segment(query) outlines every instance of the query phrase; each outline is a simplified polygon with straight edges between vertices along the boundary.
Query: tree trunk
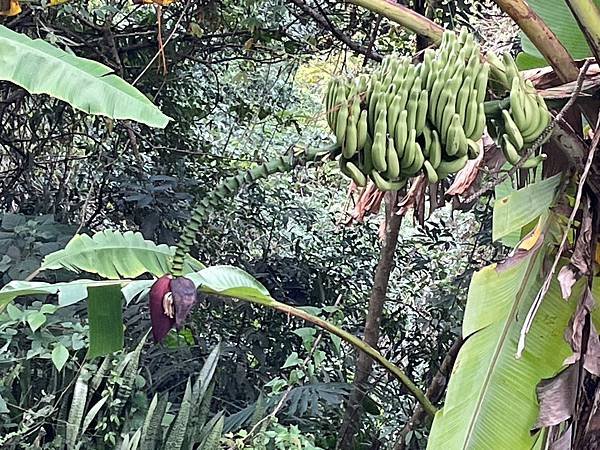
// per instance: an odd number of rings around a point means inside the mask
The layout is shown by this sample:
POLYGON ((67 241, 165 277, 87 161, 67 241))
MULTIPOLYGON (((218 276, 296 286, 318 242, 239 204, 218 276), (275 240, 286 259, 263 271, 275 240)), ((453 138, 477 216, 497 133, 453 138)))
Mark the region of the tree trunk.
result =
MULTIPOLYGON (((386 235, 382 248, 379 261, 375 272, 373 288, 371 292, 365 325, 363 340, 372 346, 376 348, 380 332, 379 328, 390 275, 393 265, 394 256, 397 245, 400 225, 403 218, 395 214, 396 197, 395 195, 388 201, 386 217, 386 235)), ((372 369, 373 360, 362 351, 358 357, 352 391, 346 407, 344 418, 341 427, 337 447, 343 450, 352 449, 362 414, 362 402, 364 398, 368 380, 372 369)))

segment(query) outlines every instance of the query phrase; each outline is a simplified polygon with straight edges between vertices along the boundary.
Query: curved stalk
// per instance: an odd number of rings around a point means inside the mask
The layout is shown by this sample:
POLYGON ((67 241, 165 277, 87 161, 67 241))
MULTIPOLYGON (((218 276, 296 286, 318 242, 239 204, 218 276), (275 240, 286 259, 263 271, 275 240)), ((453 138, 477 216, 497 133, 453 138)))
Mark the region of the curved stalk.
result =
MULTIPOLYGON (((325 320, 311 314, 305 311, 277 301, 273 299, 268 300, 248 297, 249 298, 242 298, 223 295, 207 289, 204 293, 248 302, 268 307, 311 323, 339 337, 356 348, 365 353, 378 362, 406 387, 406 388, 416 399, 421 405, 426 413, 433 417, 438 410, 430 401, 422 390, 397 366, 387 359, 377 350, 362 340, 325 320)), ((203 291, 202 285, 198 290, 203 291)))
POLYGON ((440 42, 444 28, 434 22, 426 17, 416 12, 405 6, 385 0, 347 0, 347 2, 368 9, 385 17, 420 35, 426 36, 435 44, 440 42))
POLYGON ((185 256, 189 251, 202 224, 211 210, 220 206, 225 199, 236 194, 242 186, 256 181, 278 172, 286 172, 326 154, 336 155, 340 148, 339 145, 335 144, 328 147, 310 150, 297 154, 293 154, 279 157, 259 165, 247 171, 243 171, 236 175, 225 179, 213 190, 205 195, 193 211, 191 218, 182 233, 172 262, 171 273, 175 276, 181 276, 185 256))

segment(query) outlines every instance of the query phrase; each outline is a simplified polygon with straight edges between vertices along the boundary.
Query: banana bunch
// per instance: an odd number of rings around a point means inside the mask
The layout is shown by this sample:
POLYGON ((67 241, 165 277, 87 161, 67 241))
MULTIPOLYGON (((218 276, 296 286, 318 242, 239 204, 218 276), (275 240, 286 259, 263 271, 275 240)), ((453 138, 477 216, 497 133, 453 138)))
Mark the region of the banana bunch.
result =
POLYGON ((441 157, 436 151, 436 145, 432 147, 428 158, 440 179, 463 168, 469 158, 477 158, 480 149, 476 143, 481 137, 485 128, 486 120, 483 104, 487 90, 489 68, 487 63, 482 63, 480 49, 470 34, 464 28, 458 36, 450 32, 444 32, 438 51, 426 50, 421 68, 422 76, 426 76, 425 88, 429 91, 428 123, 430 128, 437 133, 442 149, 441 157))
POLYGON ((438 50, 426 49, 421 63, 414 65, 409 58, 392 55, 385 58, 380 67, 369 75, 363 74, 353 79, 331 79, 328 85, 325 100, 328 123, 342 149, 339 168, 359 186, 365 186, 369 177, 381 191, 398 190, 406 184, 407 180, 423 171, 430 182, 434 183, 463 168, 469 158, 475 158, 480 150, 476 142, 480 139, 486 124, 483 103, 487 91, 488 65, 482 62, 479 47, 464 29, 458 37, 452 32, 445 32, 438 50))
MULTIPOLYGON (((529 80, 525 81, 521 76, 514 60, 509 53, 505 53, 501 60, 489 52, 487 58, 492 61, 494 76, 505 86, 510 87, 509 99, 511 108, 502 111, 502 124, 496 132, 498 142, 507 161, 514 165, 521 159, 521 152, 528 144, 532 144, 541 136, 551 120, 551 116, 543 99, 536 91, 533 85, 529 80)), ((544 153, 531 157, 522 164, 520 168, 536 168, 546 157, 544 153)))

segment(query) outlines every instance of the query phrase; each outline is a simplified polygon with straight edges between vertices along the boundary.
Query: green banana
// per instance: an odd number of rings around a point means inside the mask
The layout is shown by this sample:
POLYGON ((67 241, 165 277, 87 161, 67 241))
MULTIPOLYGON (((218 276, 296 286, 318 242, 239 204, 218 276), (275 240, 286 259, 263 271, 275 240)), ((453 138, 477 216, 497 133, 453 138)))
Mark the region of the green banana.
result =
POLYGON ((349 114, 347 101, 343 101, 340 106, 337 114, 336 125, 335 131, 336 139, 339 144, 343 144, 343 142, 345 135, 348 117, 348 113, 349 114))
POLYGON ((511 142, 507 134, 502 135, 501 147, 502 151, 507 161, 513 165, 517 164, 521 157, 517 150, 511 142))
POLYGON ((361 111, 357 126, 357 148, 359 151, 363 149, 366 143, 368 131, 367 116, 367 110, 361 111))
POLYGON ((410 93, 409 99, 407 104, 406 109, 408 113, 407 120, 408 129, 412 129, 416 127, 416 120, 417 116, 418 102, 420 94, 420 91, 412 89, 410 93))
POLYGON ((523 148, 524 143, 523 138, 518 127, 514 122, 508 111, 504 109, 502 110, 502 114, 504 121, 504 127, 507 134, 512 144, 519 150, 523 148))
POLYGON ((524 130, 528 128, 529 125, 525 113, 524 100, 526 100, 524 91, 521 90, 521 80, 517 78, 514 78, 512 84, 509 96, 510 106, 510 113, 520 130, 524 130))
POLYGON ((445 178, 449 174, 455 173, 461 170, 466 164, 468 160, 468 155, 463 155, 463 156, 456 158, 452 160, 442 160, 436 169, 437 173, 440 178, 445 178))
POLYGON ((438 64, 436 60, 435 60, 431 63, 431 67, 429 70, 426 81, 425 86, 428 91, 430 91, 431 90, 434 83, 435 79, 437 79, 439 73, 438 64))
POLYGON ((382 87, 380 81, 376 80, 374 84, 373 91, 370 97, 368 108, 368 120, 369 130, 374 130, 375 114, 375 109, 381 95, 382 87))
POLYGON ((342 154, 346 159, 351 159, 357 151, 358 145, 358 132, 357 128, 358 120, 358 116, 350 115, 348 119, 345 131, 345 135, 343 144, 342 149, 342 154))
POLYGON ((443 88, 446 83, 446 81, 443 76, 438 76, 432 86, 429 97, 429 102, 428 115, 429 119, 433 124, 437 124, 436 118, 437 114, 437 107, 439 98, 443 88))
POLYGON ((363 151, 359 153, 359 166, 363 173, 366 174, 370 173, 371 170, 373 170, 372 149, 373 142, 370 136, 367 134, 367 139, 363 151))
POLYGON ((429 102, 429 94, 427 89, 423 89, 419 96, 417 107, 415 126, 416 131, 418 136, 422 133, 425 127, 426 122, 427 118, 427 113, 429 102))
POLYGON ((441 122, 440 135, 443 143, 447 143, 447 136, 450 124, 455 114, 455 101, 456 95, 454 91, 450 94, 442 115, 440 117, 441 122))
POLYGON ((390 83, 386 91, 386 96, 385 94, 386 102, 386 106, 389 108, 392 102, 395 97, 397 88, 395 84, 391 83, 390 83))
POLYGON ((335 96, 335 91, 337 87, 335 78, 331 78, 327 85, 325 97, 325 108, 327 121, 330 128, 334 131, 334 123, 332 111, 333 105, 333 99, 335 96))
POLYGON ((399 181, 395 182, 388 181, 383 178, 377 171, 373 170, 371 173, 371 177, 377 187, 381 191, 397 191, 401 189, 406 184, 406 180, 399 181))
POLYGON ((441 162, 442 158, 442 151, 443 153, 441 142, 437 130, 433 129, 431 134, 432 138, 431 146, 429 150, 429 160, 433 168, 437 170, 437 168, 441 162))
POLYGON ((499 83, 507 88, 510 88, 505 71, 505 67, 504 64, 494 52, 490 51, 486 55, 486 59, 490 67, 490 72, 494 80, 498 81, 499 83))
POLYGON ((432 68, 433 60, 435 56, 435 51, 432 49, 425 49, 423 56, 423 63, 421 67, 421 70, 419 74, 420 78, 426 83, 427 83, 428 76, 432 68))
POLYGON ((520 79, 520 74, 515 62, 510 53, 506 52, 502 55, 502 59, 504 66, 504 70, 507 82, 507 88, 511 88, 512 84, 514 78, 520 79))
POLYGON ((534 130, 527 134, 523 136, 525 142, 532 142, 536 140, 543 133, 546 128, 551 122, 551 117, 544 100, 541 96, 537 95, 536 98, 538 105, 541 118, 538 125, 534 130))
POLYGON ((397 95, 395 95, 393 100, 388 110, 387 119, 387 130, 390 136, 395 136, 395 129, 397 121, 401 111, 400 104, 401 98, 397 95))
POLYGON ((387 168, 386 158, 387 150, 387 142, 385 133, 376 132, 373 143, 372 147, 371 152, 372 161, 374 169, 380 172, 385 172, 387 168))
POLYGON ((415 145, 416 141, 416 129, 410 129, 408 135, 404 148, 404 151, 400 161, 401 168, 404 169, 411 166, 414 163, 416 155, 416 149, 415 145))
MULTIPOLYGON (((387 133, 387 109, 383 108, 381 110, 380 108, 375 124, 374 133, 380 133, 384 135, 387 133)), ((377 113, 377 108, 376 111, 377 113)))
POLYGON ((475 130, 478 118, 478 104, 476 101, 477 95, 477 91, 473 90, 470 95, 466 111, 463 126, 464 131, 465 129, 465 134, 469 137, 473 132, 475 130))
MULTIPOLYGON (((501 148, 506 159, 509 163, 516 166, 521 158, 521 156, 511 142, 509 137, 505 133, 502 138, 501 148)), ((536 156, 529 158, 521 164, 520 168, 525 169, 529 169, 537 167, 540 163, 546 159, 546 154, 541 154, 536 156)))
POLYGON ((479 155, 481 150, 479 144, 471 139, 467 139, 468 151, 468 155, 469 159, 476 159, 479 155))
POLYGON ((419 143, 415 141, 413 144, 413 150, 415 157, 412 164, 402 170, 403 175, 409 175, 411 176, 417 173, 422 167, 425 160, 424 156, 420 147, 419 143))
POLYGON ((458 92, 457 96, 456 107, 456 111, 459 115, 461 119, 461 125, 464 126, 466 121, 466 116, 467 106, 469 102, 471 92, 470 88, 471 82, 471 76, 467 75, 464 79, 462 84, 458 92))
POLYGON ((404 109, 399 115, 395 128, 394 133, 395 148, 399 158, 403 158, 406 143, 409 133, 407 122, 407 118, 408 112, 404 109))
POLYGON ((446 141, 446 154, 450 156, 454 156, 456 155, 461 156, 467 153, 467 141, 461 123, 460 116, 457 114, 453 114, 448 130, 446 141))
POLYGON ((477 119, 475 123, 475 127, 470 133, 466 133, 465 129, 465 135, 470 139, 474 141, 478 141, 481 137, 486 127, 486 118, 485 113, 484 104, 483 102, 479 104, 477 110, 477 119))
POLYGON ((422 147, 422 151, 425 157, 429 159, 429 154, 432 143, 432 130, 426 124, 423 130, 423 140, 424 142, 422 147))
POLYGON ((441 125, 445 122, 449 123, 450 120, 455 111, 456 105, 456 97, 458 90, 458 86, 460 82, 460 78, 456 77, 451 79, 439 97, 438 103, 436 107, 435 123, 442 132, 442 138, 444 141, 447 130, 447 126, 441 125), (446 106, 451 106, 450 110, 452 111, 450 117, 445 116, 448 112, 446 106))
POLYGON ((485 99, 487 92, 487 88, 489 69, 489 65, 485 62, 477 75, 474 86, 477 91, 477 103, 482 103, 485 99))
POLYGON ((353 162, 349 161, 342 157, 339 162, 340 166, 340 171, 345 175, 353 180, 356 185, 362 187, 366 186, 367 181, 365 176, 353 162))
POLYGON ((536 156, 534 156, 526 160, 521 166, 522 169, 530 169, 535 168, 547 158, 546 154, 543 153, 536 156))
POLYGON ((439 179, 436 171, 428 160, 423 161, 423 167, 429 183, 433 184, 437 183, 439 179))
POLYGON ((387 164, 386 174, 389 179, 396 179, 400 174, 400 165, 398 156, 395 148, 393 139, 389 138, 388 137, 387 142, 386 160, 387 164))

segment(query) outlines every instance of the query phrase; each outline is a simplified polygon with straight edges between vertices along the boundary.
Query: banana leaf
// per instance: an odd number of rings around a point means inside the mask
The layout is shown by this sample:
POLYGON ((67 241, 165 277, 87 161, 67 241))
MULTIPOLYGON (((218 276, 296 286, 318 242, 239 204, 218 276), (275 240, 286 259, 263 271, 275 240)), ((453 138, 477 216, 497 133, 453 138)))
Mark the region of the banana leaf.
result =
POLYGON ((155 127, 164 128, 170 119, 164 114, 144 95, 134 87, 113 73, 110 68, 95 61, 72 55, 40 39, 33 40, 24 34, 18 33, 0 25, 0 80, 7 80, 20 86, 33 94, 46 94, 64 101, 74 107, 87 113, 107 116, 114 119, 129 119, 155 127))

